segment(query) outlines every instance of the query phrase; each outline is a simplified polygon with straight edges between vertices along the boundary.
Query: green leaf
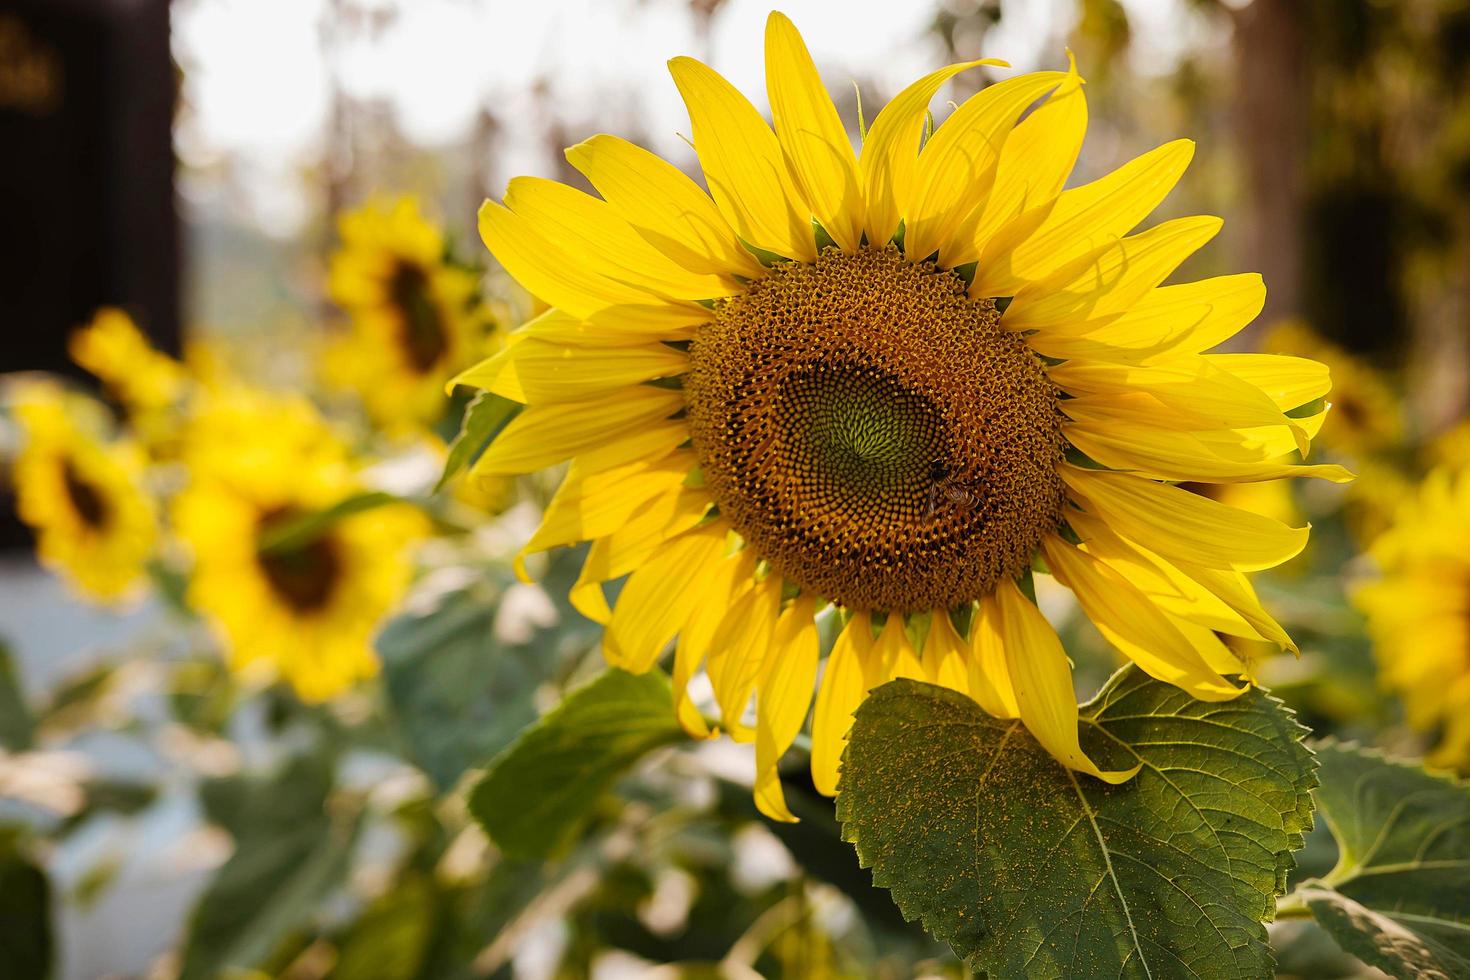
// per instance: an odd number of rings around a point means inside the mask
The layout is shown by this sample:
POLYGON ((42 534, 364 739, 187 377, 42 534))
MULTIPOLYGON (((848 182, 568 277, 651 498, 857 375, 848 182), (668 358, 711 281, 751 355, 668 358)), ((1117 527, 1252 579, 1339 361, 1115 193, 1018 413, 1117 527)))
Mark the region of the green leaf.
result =
POLYGON ((437 494, 456 476, 475 461, 506 424, 518 414, 522 406, 518 403, 489 391, 481 391, 466 406, 459 432, 450 445, 443 472, 434 489, 437 494))
POLYGON ((331 785, 330 763, 320 758, 299 756, 271 777, 218 780, 207 787, 203 801, 209 818, 223 823, 236 837, 236 850, 215 876, 193 912, 185 945, 180 980, 213 978, 260 965, 291 932, 309 923, 323 900, 345 880, 351 848, 356 834, 356 820, 333 820, 326 810, 326 797, 331 785))
POLYGON ((27 704, 12 654, 7 644, 0 642, 0 747, 12 751, 23 751, 32 747, 34 732, 34 718, 27 704))
POLYGON ((14 841, 0 835, 0 965, 7 980, 45 980, 50 976, 54 952, 51 924, 51 891, 46 874, 17 851, 14 841))
POLYGON ((1388 760, 1376 752, 1330 742, 1317 747, 1322 773, 1316 801, 1339 846, 1339 862, 1322 880, 1304 882, 1300 895, 1315 917, 1346 951, 1396 977, 1441 980, 1470 976, 1470 786, 1425 771, 1421 766, 1388 760))
POLYGON ((294 551, 308 545, 333 525, 347 517, 390 504, 404 502, 404 498, 380 491, 367 491, 350 496, 327 508, 273 524, 260 536, 257 545, 260 552, 268 554, 294 551))
POLYGON ((638 676, 613 668, 569 695, 562 703, 531 727, 491 763, 484 778, 473 788, 469 808, 503 852, 520 857, 549 857, 565 848, 584 824, 595 804, 618 776, 649 751, 685 738, 675 716, 670 681, 657 668, 638 676))
POLYGON ((434 930, 436 912, 434 889, 423 874, 409 873, 398 880, 368 908, 343 939, 337 961, 332 973, 333 980, 410 980, 423 975, 421 968, 434 930))
POLYGON ((1257 978, 1272 975, 1265 927, 1311 818, 1312 757, 1300 740, 1304 731, 1280 702, 1253 688, 1229 703, 1202 703, 1130 666, 1117 673, 1081 712, 1082 745, 1105 770, 1143 764, 1138 776, 1116 788, 1064 769, 1015 720, 994 720, 963 694, 903 679, 877 688, 857 711, 842 769, 837 806, 844 831, 878 884, 889 888, 902 911, 989 975, 1000 977, 1148 977, 1257 978))

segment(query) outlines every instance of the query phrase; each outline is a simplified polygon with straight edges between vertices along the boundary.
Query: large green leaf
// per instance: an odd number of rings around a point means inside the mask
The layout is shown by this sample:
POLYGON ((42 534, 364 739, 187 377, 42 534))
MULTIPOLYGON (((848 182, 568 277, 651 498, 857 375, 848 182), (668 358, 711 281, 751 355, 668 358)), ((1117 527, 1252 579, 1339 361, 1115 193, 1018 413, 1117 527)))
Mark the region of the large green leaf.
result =
POLYGON ((583 825, 596 803, 617 777, 647 752, 686 737, 676 721, 669 678, 656 668, 639 676, 613 668, 574 692, 521 736, 490 764, 486 775, 474 788, 468 805, 502 851, 519 857, 548 857, 564 849, 583 825))
POLYGON ((13 839, 0 834, 0 968, 0 974, 9 980, 44 980, 51 975, 53 944, 51 924, 51 890, 45 873, 21 854, 13 839))
POLYGON ((326 810, 326 796, 331 784, 331 771, 324 759, 300 756, 267 778, 245 778, 215 782, 205 797, 206 812, 236 835, 236 851, 217 873, 193 912, 185 945, 181 980, 213 978, 260 965, 292 931, 308 926, 319 904, 344 881, 356 828, 356 820, 334 820, 326 810))
POLYGON ((1330 743, 1318 747, 1322 773, 1316 801, 1339 846, 1339 863, 1322 880, 1305 882, 1300 893, 1316 919, 1348 952, 1397 977, 1436 980, 1470 977, 1470 787, 1430 773, 1416 765, 1388 760, 1376 752, 1330 743))
POLYGON ((845 834, 903 910, 987 974, 999 977, 1159 977, 1260 978, 1272 973, 1265 927, 1311 818, 1312 757, 1300 740, 1304 730, 1280 702, 1255 689, 1227 703, 1203 704, 1131 667, 1118 672, 1081 712, 1083 746, 1106 769, 1143 765, 1137 777, 1118 787, 1061 768, 1017 721, 993 719, 960 693, 903 679, 876 689, 857 712, 843 764, 837 805, 845 834))

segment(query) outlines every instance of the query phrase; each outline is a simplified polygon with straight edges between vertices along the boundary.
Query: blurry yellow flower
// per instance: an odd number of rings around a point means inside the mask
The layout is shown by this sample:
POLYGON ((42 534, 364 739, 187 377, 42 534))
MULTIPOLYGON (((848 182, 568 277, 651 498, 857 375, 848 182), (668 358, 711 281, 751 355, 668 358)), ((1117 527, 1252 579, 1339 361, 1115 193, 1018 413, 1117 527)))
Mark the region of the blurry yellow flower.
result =
POLYGON ((189 388, 186 372, 179 362, 155 349, 126 313, 112 308, 103 308, 96 313, 91 323, 74 332, 69 341, 69 353, 75 362, 98 378, 106 390, 126 411, 130 425, 149 447, 171 440, 181 416, 176 409, 189 388))
POLYGON ((572 459, 569 472, 526 551, 593 541, 572 599, 607 628, 603 647, 614 666, 646 671, 675 637, 674 682, 679 715, 692 733, 706 733, 686 689, 703 665, 731 735, 756 742, 756 804, 772 818, 789 819, 776 769, 811 708, 820 652, 815 616, 829 604, 851 612, 830 656, 814 711, 812 768, 817 787, 831 794, 849 718, 870 688, 894 677, 921 677, 969 694, 994 715, 1018 718, 1061 763, 1116 783, 1132 772, 1101 772, 1081 749, 1070 665, 1058 637, 1020 584, 1038 553, 1108 640, 1146 671, 1206 700, 1233 698, 1241 667, 1216 632, 1292 643, 1261 606, 1244 574, 1291 559, 1308 533, 1173 487, 1172 482, 1237 483, 1303 476, 1348 479, 1340 466, 1294 466, 1277 458, 1304 449, 1323 418, 1285 415, 1327 394, 1327 370, 1303 358, 1204 353, 1240 330, 1261 309, 1265 287, 1255 274, 1159 285, 1221 227, 1216 217, 1183 217, 1128 235, 1160 202, 1192 159, 1192 142, 1168 142, 1092 183, 1062 191, 1086 130, 1087 106, 1076 70, 1030 73, 987 87, 960 106, 918 152, 929 104, 946 80, 985 61, 951 66, 913 83, 876 116, 858 156, 792 22, 773 13, 766 28, 767 83, 776 130, 721 76, 689 57, 671 61, 711 196, 667 162, 614 136, 596 136, 566 153, 602 197, 546 180, 521 177, 479 213, 482 238, 509 273, 553 307, 509 339, 505 351, 456 379, 528 405, 478 460, 477 473, 525 473, 572 459), (626 576, 614 611, 602 584, 626 576))
POLYGON ((326 373, 333 382, 357 391, 374 419, 385 426, 431 423, 443 414, 446 402, 443 390, 444 378, 486 353, 487 316, 478 299, 478 277, 473 273, 446 262, 444 235, 422 216, 414 199, 403 198, 391 203, 373 202, 340 217, 342 246, 332 259, 329 288, 333 300, 350 315, 350 331, 326 353, 326 373))
POLYGON ((1470 466, 1470 421, 1461 421, 1431 441, 1427 448, 1429 465, 1436 467, 1441 466, 1457 468, 1470 466))
POLYGON ((1370 552, 1380 568, 1382 578, 1357 590, 1355 599, 1366 614, 1383 683, 1402 697, 1409 723, 1418 730, 1438 734, 1438 747, 1432 759, 1438 764, 1470 768, 1470 469, 1439 470, 1429 476, 1421 488, 1401 506, 1392 527, 1375 542, 1370 552))
POLYGON ((27 383, 17 389, 12 409, 21 432, 22 446, 13 466, 19 516, 36 531, 38 556, 42 563, 64 575, 83 594, 102 601, 121 600, 135 593, 144 580, 146 564, 157 546, 157 524, 153 504, 142 486, 143 456, 134 444, 124 441, 105 444, 78 425, 66 394, 49 383, 27 383))
POLYGON ((1328 448, 1356 458, 1364 454, 1393 449, 1404 439, 1404 424, 1400 398, 1394 393, 1381 373, 1365 362, 1332 343, 1299 320, 1287 320, 1274 325, 1267 333, 1262 345, 1264 350, 1311 359, 1327 365, 1332 382, 1331 397, 1332 410, 1321 429, 1320 440, 1328 448))
POLYGON ((188 594, 190 603, 212 623, 226 648, 233 670, 287 679, 305 700, 326 700, 377 670, 370 642, 380 621, 405 592, 413 571, 407 547, 426 530, 422 516, 408 505, 388 504, 337 519, 314 537, 271 547, 290 523, 338 504, 364 491, 346 448, 306 401, 235 389, 217 393, 201 407, 188 432, 185 453, 190 481, 173 506, 176 528, 195 558, 188 594))

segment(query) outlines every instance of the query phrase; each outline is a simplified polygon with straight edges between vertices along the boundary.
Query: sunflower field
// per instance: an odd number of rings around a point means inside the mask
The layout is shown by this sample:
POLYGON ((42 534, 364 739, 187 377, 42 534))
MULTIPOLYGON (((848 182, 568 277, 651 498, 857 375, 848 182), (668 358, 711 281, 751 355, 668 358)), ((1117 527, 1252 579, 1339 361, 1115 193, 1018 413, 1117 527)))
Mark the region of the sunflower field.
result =
POLYGON ((12 224, 0 267, 0 499, 0 978, 7 980, 622 980, 626 978, 1331 978, 1470 979, 1470 5, 1454 0, 976 0, 795 2, 778 11, 735 0, 78 0, 0 5, 0 198, 12 224))

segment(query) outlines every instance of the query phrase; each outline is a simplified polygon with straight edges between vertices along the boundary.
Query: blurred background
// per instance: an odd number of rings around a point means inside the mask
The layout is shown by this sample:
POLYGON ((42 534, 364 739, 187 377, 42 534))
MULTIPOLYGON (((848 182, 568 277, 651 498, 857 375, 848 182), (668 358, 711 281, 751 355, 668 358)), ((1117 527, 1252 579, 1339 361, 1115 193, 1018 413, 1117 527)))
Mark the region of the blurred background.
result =
MULTIPOLYGON (((587 187, 560 150, 597 132, 619 133, 697 173, 682 105, 663 64, 684 53, 708 61, 765 110, 761 38, 768 0, 0 0, 0 325, 0 372, 43 371, 85 379, 68 357, 67 338, 102 305, 125 308, 158 350, 176 356, 192 346, 248 383, 286 391, 310 386, 325 342, 344 313, 326 289, 342 213, 383 196, 413 195, 468 265, 490 264, 474 230, 476 208, 515 175, 535 173, 587 187)), ((855 130, 859 97, 869 117, 907 81, 947 61, 998 56, 1020 71, 1064 66, 1070 47, 1087 82, 1092 122, 1074 183, 1087 180, 1181 134, 1199 142, 1194 163, 1162 215, 1205 212, 1226 217, 1225 233, 1179 273, 1185 279, 1241 270, 1262 271, 1270 290, 1265 313, 1235 344, 1340 359, 1339 385, 1362 372, 1370 381, 1334 391, 1335 413, 1372 431, 1386 389, 1396 434, 1376 458, 1401 464, 1457 430, 1470 404, 1470 6, 1466 0, 912 0, 790 0, 782 6, 803 32, 844 118, 855 130)), ((167 705, 130 705, 127 724, 154 731, 144 748, 105 732, 64 738, 67 754, 0 774, 0 824, 48 792, 66 794, 68 764, 156 790, 135 805, 60 806, 69 834, 49 846, 60 978, 168 975, 195 900, 232 847, 192 790, 168 791, 181 751, 195 776, 243 768, 192 749, 157 747, 156 728, 173 724, 167 705)), ((0 624, 23 698, 54 708, 88 696, 88 674, 126 644, 176 644, 157 598, 121 611, 85 606, 35 566, 26 529, 9 519, 0 567, 0 624)), ((1336 576, 1383 517, 1366 508, 1315 547, 1315 582, 1282 591, 1289 615, 1326 635, 1356 634, 1336 576)), ((1365 642, 1353 639, 1336 686, 1323 684, 1310 655, 1275 678, 1310 718, 1397 717, 1376 699, 1365 642)), ((480 952, 481 975, 552 976, 558 968, 534 922, 480 952)), ((766 832, 751 838, 772 878, 738 885, 748 897, 786 888, 789 859, 766 832)), ((485 297, 512 324, 528 302, 489 268, 485 297)), ((957 101, 1001 71, 968 72, 947 97, 957 101)), ((384 775, 370 766, 355 774, 364 791, 384 775)), ((289 955, 300 976, 326 975, 289 955)), ((581 935, 562 924, 561 948, 581 935)))

